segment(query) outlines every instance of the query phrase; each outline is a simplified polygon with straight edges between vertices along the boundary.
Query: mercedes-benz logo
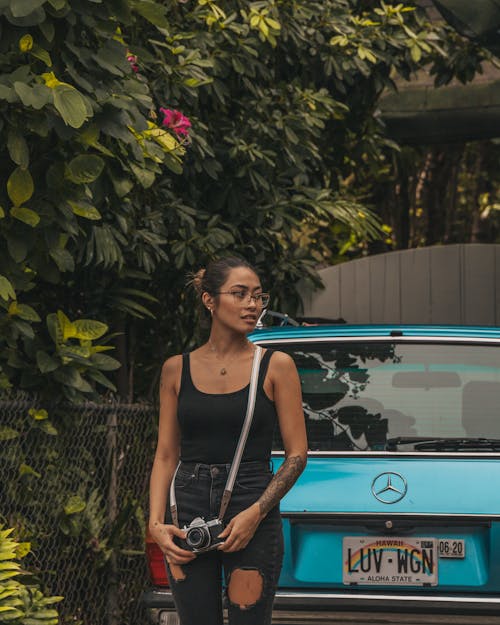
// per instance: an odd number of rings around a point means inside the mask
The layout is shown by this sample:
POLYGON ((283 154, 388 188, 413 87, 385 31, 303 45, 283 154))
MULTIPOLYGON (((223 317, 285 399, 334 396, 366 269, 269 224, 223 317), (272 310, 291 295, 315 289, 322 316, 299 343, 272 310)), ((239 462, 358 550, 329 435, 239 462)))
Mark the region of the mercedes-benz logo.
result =
POLYGON ((392 504, 398 502, 406 495, 407 489, 407 483, 404 477, 398 473, 390 472, 384 472, 375 477, 372 483, 371 489, 374 496, 377 500, 385 504, 392 504))

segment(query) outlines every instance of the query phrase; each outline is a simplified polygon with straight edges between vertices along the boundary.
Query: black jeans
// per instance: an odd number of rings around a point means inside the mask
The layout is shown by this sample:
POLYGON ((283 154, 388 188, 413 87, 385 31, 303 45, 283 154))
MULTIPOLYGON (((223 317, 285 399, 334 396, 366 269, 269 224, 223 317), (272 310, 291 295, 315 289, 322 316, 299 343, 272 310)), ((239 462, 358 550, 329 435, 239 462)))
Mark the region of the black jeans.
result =
MULTIPOLYGON (((224 572, 225 588, 229 585, 232 572, 237 569, 258 571, 262 581, 262 592, 254 604, 242 607, 228 600, 228 615, 230 625, 270 625, 273 601, 282 563, 283 551, 283 539, 281 519, 278 505, 261 522, 255 534, 245 549, 230 553, 213 550, 200 554, 191 562, 182 566, 183 580, 177 574, 177 582, 167 563, 167 571, 175 603, 182 625, 222 625, 222 572, 224 572)), ((180 528, 188 524, 196 517, 203 517, 206 521, 217 517, 230 465, 182 463, 177 473, 175 488, 180 528)), ((271 466, 266 462, 253 461, 240 464, 233 492, 224 522, 228 522, 234 516, 258 500, 272 478, 271 466)), ((166 522, 171 522, 170 512, 166 522)))

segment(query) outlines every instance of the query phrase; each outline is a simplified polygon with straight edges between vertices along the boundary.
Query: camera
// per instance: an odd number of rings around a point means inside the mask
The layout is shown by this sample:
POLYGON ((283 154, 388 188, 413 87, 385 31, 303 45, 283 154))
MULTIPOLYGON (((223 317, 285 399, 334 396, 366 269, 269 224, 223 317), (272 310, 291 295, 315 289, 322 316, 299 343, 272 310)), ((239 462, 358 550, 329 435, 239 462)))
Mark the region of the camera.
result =
POLYGON ((180 541, 182 547, 195 553, 202 553, 214 549, 220 544, 224 542, 223 539, 219 539, 218 536, 224 529, 224 525, 219 518, 206 521, 201 517, 195 517, 188 526, 184 526, 181 530, 186 531, 186 538, 180 541))

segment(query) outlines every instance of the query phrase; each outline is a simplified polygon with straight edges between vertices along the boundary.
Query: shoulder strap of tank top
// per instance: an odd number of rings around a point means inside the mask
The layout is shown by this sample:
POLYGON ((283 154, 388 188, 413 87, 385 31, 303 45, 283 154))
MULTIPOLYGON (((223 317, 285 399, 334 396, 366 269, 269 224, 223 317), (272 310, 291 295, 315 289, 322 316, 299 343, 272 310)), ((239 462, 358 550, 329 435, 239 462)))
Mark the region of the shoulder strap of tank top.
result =
POLYGON ((190 370, 190 356, 189 352, 182 354, 182 367, 181 376, 180 393, 187 390, 193 386, 192 381, 190 370))
POLYGON ((268 348, 267 347, 266 351, 262 357, 261 362, 259 376, 259 381, 258 385, 260 389, 261 388, 268 370, 269 365, 271 357, 274 351, 268 348))

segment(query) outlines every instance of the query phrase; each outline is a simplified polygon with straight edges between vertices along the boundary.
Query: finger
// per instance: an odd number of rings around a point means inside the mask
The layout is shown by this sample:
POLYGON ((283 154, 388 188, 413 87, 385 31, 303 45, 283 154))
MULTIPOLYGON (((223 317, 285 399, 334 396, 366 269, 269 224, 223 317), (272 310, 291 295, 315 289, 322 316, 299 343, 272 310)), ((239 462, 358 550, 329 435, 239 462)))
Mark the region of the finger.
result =
POLYGON ((166 561, 170 564, 176 564, 178 565, 187 564, 193 560, 196 557, 194 553, 190 555, 192 556, 183 558, 174 556, 171 557, 166 561))
POLYGON ((176 558, 182 558, 192 560, 196 555, 191 551, 183 549, 174 544, 169 546, 168 551, 169 555, 176 558))
POLYGON ((160 547, 167 558, 167 556, 182 557, 182 558, 190 556, 191 560, 194 555, 192 551, 184 549, 178 545, 169 537, 160 547))
POLYGON ((182 539, 185 539, 187 534, 186 531, 180 529, 175 526, 172 526, 171 529, 171 534, 176 536, 182 539))
POLYGON ((172 554, 170 558, 170 561, 177 564, 182 563, 186 563, 190 562, 195 559, 196 555, 196 554, 192 553, 191 552, 189 556, 180 556, 176 554, 172 554))
POLYGON ((226 526, 226 527, 218 536, 218 538, 225 538, 230 535, 230 534, 232 530, 232 524, 230 524, 226 526))
POLYGON ((226 542, 222 551, 223 551, 227 553, 230 553, 238 551, 243 548, 242 547, 239 541, 234 541, 229 545, 228 546, 226 542))
POLYGON ((228 537, 223 544, 222 551, 229 552, 234 550, 233 548, 236 543, 239 542, 239 538, 235 535, 233 534, 228 537))

